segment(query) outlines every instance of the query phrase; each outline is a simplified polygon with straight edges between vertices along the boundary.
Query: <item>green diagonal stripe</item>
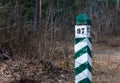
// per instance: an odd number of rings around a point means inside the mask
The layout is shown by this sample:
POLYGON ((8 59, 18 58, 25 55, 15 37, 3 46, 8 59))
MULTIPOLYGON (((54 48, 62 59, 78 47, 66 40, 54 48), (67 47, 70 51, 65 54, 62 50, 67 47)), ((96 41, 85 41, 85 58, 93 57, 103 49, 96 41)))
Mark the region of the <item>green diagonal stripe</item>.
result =
POLYGON ((87 51, 90 57, 92 58, 92 52, 88 46, 87 47, 87 51))
MULTIPOLYGON (((75 38, 74 44, 76 44, 84 40, 86 37, 82 37, 84 38, 75 38)), ((88 39, 90 42, 91 44, 92 42, 92 41, 90 37, 88 37, 88 39)))
POLYGON ((92 42, 92 41, 90 37, 88 37, 88 39, 90 42, 91 44, 92 42))
POLYGON ((75 53, 75 59, 76 59, 82 55, 87 52, 87 46, 83 47, 82 49, 75 53))
POLYGON ((82 80, 77 83, 93 83, 88 79, 90 78, 86 78, 82 80))
POLYGON ((85 38, 86 37, 82 38, 75 38, 74 44, 76 44, 84 40, 85 38))
POLYGON ((87 46, 83 47, 82 49, 75 53, 75 59, 76 59, 85 53, 87 53, 91 56, 89 57, 93 57, 91 55, 91 51, 89 47, 87 46))
POLYGON ((77 75, 84 71, 87 67, 89 71, 92 72, 92 68, 88 62, 85 62, 85 63, 76 68, 75 69, 75 75, 77 75))

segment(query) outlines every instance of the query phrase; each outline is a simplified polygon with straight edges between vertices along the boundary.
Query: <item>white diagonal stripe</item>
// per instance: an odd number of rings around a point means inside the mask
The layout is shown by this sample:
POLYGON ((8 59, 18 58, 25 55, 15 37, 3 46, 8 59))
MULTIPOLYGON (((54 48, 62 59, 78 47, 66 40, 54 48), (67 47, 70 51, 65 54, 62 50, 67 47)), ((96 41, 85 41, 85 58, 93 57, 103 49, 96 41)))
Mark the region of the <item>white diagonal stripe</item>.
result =
POLYGON ((80 42, 75 45, 75 54, 77 52, 81 49, 87 45, 86 37, 84 40, 80 42))
POLYGON ((86 78, 88 78, 91 82, 92 80, 92 76, 91 72, 87 69, 86 68, 83 72, 75 76, 75 83, 77 83, 81 81, 86 78))
POLYGON ((92 47, 91 43, 88 38, 86 38, 87 40, 87 44, 91 51, 92 51, 92 47))
POLYGON ((79 67, 79 66, 88 61, 88 62, 92 68, 92 60, 88 53, 86 53, 76 59, 75 60, 75 68, 79 67))
POLYGON ((85 38, 84 40, 80 42, 75 45, 75 54, 77 52, 87 45, 88 45, 88 46, 92 52, 92 46, 88 38, 85 38))
POLYGON ((92 68, 92 59, 88 53, 88 62, 92 68))

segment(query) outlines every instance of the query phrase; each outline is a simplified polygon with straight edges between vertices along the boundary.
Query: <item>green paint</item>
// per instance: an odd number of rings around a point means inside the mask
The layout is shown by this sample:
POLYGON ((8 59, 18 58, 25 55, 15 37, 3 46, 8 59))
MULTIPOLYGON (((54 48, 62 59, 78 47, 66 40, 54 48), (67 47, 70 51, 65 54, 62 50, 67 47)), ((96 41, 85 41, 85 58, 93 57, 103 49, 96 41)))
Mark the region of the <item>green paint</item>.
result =
POLYGON ((81 56, 85 53, 88 53, 91 58, 92 56, 91 55, 91 51, 89 47, 87 46, 83 47, 82 49, 75 53, 75 59, 76 59, 81 56))
POLYGON ((76 25, 91 25, 92 24, 90 19, 84 12, 83 14, 79 14, 76 18, 76 25))
POLYGON ((92 72, 92 68, 88 62, 85 62, 85 63, 76 68, 75 69, 75 75, 77 75, 84 71, 86 69, 87 69, 91 72, 92 72))
POLYGON ((84 79, 81 81, 77 83, 93 83, 87 78, 85 79, 84 79))
POLYGON ((87 53, 87 46, 83 47, 82 49, 75 53, 75 59, 76 59, 85 53, 87 53))
POLYGON ((84 37, 82 38, 75 38, 74 44, 76 44, 84 40, 86 38, 84 37))
POLYGON ((88 39, 90 42, 91 44, 92 42, 92 41, 90 37, 88 37, 88 39))
MULTIPOLYGON (((91 25, 92 24, 90 19, 87 15, 83 13, 84 14, 79 14, 76 18, 76 25, 91 25)), ((92 75, 92 68, 88 61, 84 62, 86 63, 80 64, 79 65, 79 67, 75 68, 75 76, 76 76, 81 73, 86 69, 88 69, 91 73, 92 75)), ((75 57, 74 58, 76 59, 83 55, 83 54, 88 53, 88 54, 92 59, 92 51, 90 49, 88 45, 85 46, 75 53, 75 57)), ((74 45, 78 45, 76 44, 81 43, 81 45, 83 41, 84 42, 88 44, 89 42, 92 43, 92 42, 90 37, 83 37, 81 38, 75 38, 74 43, 74 45), (87 39, 85 42, 84 39, 87 38, 88 38, 88 42, 87 39)), ((88 77, 89 76, 86 76, 86 78, 77 83, 91 83, 91 82, 88 77)), ((82 61, 77 62, 80 63, 82 61)), ((77 63, 76 61, 75 63, 77 63)))
POLYGON ((87 47, 87 52, 92 59, 92 52, 88 46, 87 47))

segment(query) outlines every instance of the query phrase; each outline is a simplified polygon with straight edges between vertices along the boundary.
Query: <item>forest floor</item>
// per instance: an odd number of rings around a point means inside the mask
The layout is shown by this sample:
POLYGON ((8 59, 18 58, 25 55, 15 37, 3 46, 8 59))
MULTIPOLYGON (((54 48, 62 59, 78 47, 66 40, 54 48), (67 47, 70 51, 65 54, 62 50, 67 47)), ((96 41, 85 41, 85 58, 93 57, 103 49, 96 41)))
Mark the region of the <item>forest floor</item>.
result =
MULTIPOLYGON (((43 70, 41 65, 38 65, 34 63, 32 63, 28 60, 21 58, 23 59, 18 60, 14 60, 2 61, 0 63, 0 83, 74 83, 74 65, 72 66, 70 66, 72 70, 69 71, 57 69, 58 70, 54 70, 54 72, 45 73, 43 70)), ((113 47, 107 46, 103 44, 99 44, 95 43, 97 44, 93 44, 93 83, 120 83, 120 51, 120 47, 113 47)), ((72 64, 69 65, 75 64, 74 63, 74 58, 73 60, 74 54, 73 55, 74 51, 73 53, 74 48, 72 44, 69 48, 71 54, 69 55, 72 56, 70 60, 71 60, 72 64)))

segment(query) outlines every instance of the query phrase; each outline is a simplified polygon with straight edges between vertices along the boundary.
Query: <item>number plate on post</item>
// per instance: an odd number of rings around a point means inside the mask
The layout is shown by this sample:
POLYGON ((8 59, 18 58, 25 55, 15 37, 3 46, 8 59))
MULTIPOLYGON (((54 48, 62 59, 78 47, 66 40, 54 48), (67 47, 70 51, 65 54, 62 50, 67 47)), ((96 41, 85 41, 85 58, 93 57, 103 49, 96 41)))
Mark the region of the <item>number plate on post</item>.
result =
POLYGON ((75 38, 90 37, 90 26, 86 25, 78 25, 80 26, 76 25, 75 28, 75 38))

